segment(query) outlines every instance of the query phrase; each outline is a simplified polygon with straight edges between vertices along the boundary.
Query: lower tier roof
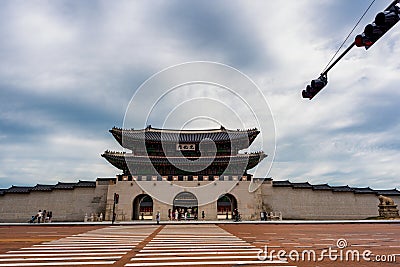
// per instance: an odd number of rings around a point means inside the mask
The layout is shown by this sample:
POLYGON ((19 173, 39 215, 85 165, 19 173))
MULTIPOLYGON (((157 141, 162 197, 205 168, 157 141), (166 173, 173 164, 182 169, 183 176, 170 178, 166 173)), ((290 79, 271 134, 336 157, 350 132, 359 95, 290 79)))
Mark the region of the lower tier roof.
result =
POLYGON ((219 175, 223 173, 228 174, 244 174, 249 169, 251 169, 258 165, 267 155, 262 152, 247 154, 240 154, 231 156, 199 157, 173 157, 149 156, 139 156, 128 153, 112 152, 106 151, 102 156, 115 167, 125 172, 123 173, 142 174, 157 174, 166 175, 189 174, 196 174, 219 175))

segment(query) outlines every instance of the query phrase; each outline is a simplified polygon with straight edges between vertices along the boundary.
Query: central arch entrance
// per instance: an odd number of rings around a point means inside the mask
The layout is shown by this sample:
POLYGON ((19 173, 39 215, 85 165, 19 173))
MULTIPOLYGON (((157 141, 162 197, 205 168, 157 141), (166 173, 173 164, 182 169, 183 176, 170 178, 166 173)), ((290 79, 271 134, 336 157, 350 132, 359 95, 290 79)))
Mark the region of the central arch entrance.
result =
POLYGON ((228 193, 221 196, 219 198, 217 202, 217 218, 220 219, 232 219, 232 214, 233 210, 237 208, 237 201, 235 197, 231 194, 228 193))
POLYGON ((182 192, 178 194, 174 198, 173 202, 172 219, 175 220, 184 220, 193 219, 197 220, 198 216, 198 201, 196 197, 193 193, 189 192, 182 192))
POLYGON ((153 218, 153 201, 151 197, 149 195, 145 194, 140 194, 134 199, 133 204, 133 210, 132 219, 135 220, 152 220, 153 218))

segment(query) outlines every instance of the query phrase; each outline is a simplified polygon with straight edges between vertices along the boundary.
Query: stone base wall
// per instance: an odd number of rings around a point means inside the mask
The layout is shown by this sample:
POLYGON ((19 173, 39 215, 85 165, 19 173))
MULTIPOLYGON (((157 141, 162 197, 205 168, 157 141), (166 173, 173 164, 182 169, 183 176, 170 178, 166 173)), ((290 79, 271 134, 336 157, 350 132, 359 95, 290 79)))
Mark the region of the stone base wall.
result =
POLYGON ((69 190, 54 190, 48 192, 44 191, 25 193, 11 193, 0 196, 0 222, 28 222, 31 218, 31 216, 36 215, 39 209, 41 210, 52 211, 53 216, 52 221, 56 222, 57 221, 83 221, 86 213, 89 217, 91 213, 97 213, 95 214, 105 213, 105 199, 108 186, 98 186, 95 188, 77 188, 69 190))
POLYGON ((375 217, 379 216, 378 209, 379 200, 376 194, 355 194, 352 192, 334 192, 327 190, 297 189, 289 187, 264 187, 263 202, 268 209, 282 212, 283 219, 303 219, 320 220, 343 219, 365 219, 371 217, 375 217))

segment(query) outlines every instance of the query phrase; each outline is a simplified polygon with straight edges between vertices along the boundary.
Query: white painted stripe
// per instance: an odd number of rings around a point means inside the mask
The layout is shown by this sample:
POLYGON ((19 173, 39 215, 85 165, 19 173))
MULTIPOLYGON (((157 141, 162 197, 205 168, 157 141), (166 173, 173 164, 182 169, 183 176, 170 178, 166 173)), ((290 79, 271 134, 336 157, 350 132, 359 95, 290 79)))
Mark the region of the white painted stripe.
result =
POLYGON ((361 244, 359 245, 355 244, 353 245, 349 245, 352 247, 378 247, 382 245, 374 244, 361 244))
MULTIPOLYGON (((66 247, 59 246, 61 247, 39 247, 23 248, 19 248, 22 249, 26 250, 35 249, 52 249, 77 249, 77 247, 72 247, 64 246, 66 247)), ((128 248, 132 249, 134 247, 130 246, 114 246, 110 247, 102 246, 94 246, 92 247, 85 247, 85 249, 90 248, 104 249, 108 248, 112 249, 121 248, 128 248)), ((81 249, 83 249, 82 247, 81 249)))
POLYGON ((209 256, 203 255, 205 256, 179 257, 148 257, 132 258, 131 261, 159 261, 180 260, 206 260, 214 259, 212 260, 221 259, 249 259, 258 260, 257 255, 245 256, 237 255, 233 255, 213 256, 209 256))
MULTIPOLYGON (((94 253, 90 253, 87 252, 83 253, 57 253, 45 254, 41 253, 33 254, 0 254, 0 258, 19 257, 38 257, 57 256, 87 256, 94 255, 123 255, 127 253, 128 252, 110 252, 94 253)), ((82 250, 79 250, 79 252, 82 252, 82 250)))
MULTIPOLYGON (((176 234, 167 234, 169 235, 162 234, 158 234, 157 236, 158 238, 165 237, 171 238, 176 237, 186 237, 191 238, 195 235, 191 234, 184 235, 176 234)), ((234 235, 208 235, 206 234, 204 235, 196 232, 196 235, 199 237, 237 237, 234 235)), ((195 232, 194 230, 193 232, 195 232)))
MULTIPOLYGON (((246 244, 240 244, 222 243, 201 243, 199 244, 193 244, 193 246, 200 246, 204 245, 211 246, 218 246, 223 247, 221 246, 232 247, 240 247, 246 244)), ((174 247, 185 246, 185 244, 176 243, 176 244, 171 243, 169 244, 147 244, 146 247, 174 247)), ((295 243, 298 244, 300 243, 295 243)))
POLYGON ((220 240, 205 240, 201 241, 180 241, 162 242, 154 242, 152 241, 147 244, 155 244, 166 245, 183 244, 181 245, 189 244, 229 244, 233 245, 234 244, 240 244, 247 243, 247 242, 243 240, 237 241, 231 241, 228 243, 223 242, 220 240))
MULTIPOLYGON (((155 250, 162 249, 171 248, 169 249, 183 248, 187 248, 185 249, 192 248, 198 248, 219 249, 224 248, 231 247, 233 246, 222 246, 216 245, 212 246, 208 245, 194 245, 190 246, 181 246, 165 247, 167 246, 157 247, 152 246, 150 247, 146 246, 145 248, 147 249, 151 249, 155 250)), ((247 246, 234 246, 237 248, 254 248, 254 246, 250 246, 251 245, 247 246)))
POLYGON ((236 238, 177 238, 159 239, 155 238, 151 240, 153 241, 160 242, 177 241, 194 241, 209 240, 230 241, 228 242, 237 241, 242 241, 242 239, 236 238))
POLYGON ((41 257, 29 258, 16 258, 0 259, 0 262, 11 261, 59 261, 78 260, 98 260, 115 259, 119 259, 123 256, 107 256, 101 257, 95 256, 97 257, 51 257, 45 258, 41 257))
POLYGON ((12 263, 0 264, 0 267, 14 267, 33 266, 62 266, 81 265, 110 265, 115 263, 115 261, 84 261, 82 262, 50 262, 30 263, 12 263))
MULTIPOLYGON (((145 248, 145 249, 140 250, 141 253, 145 253, 164 252, 172 252, 170 251, 179 252, 197 252, 204 251, 206 252, 211 250, 207 248, 195 248, 177 249, 164 249, 158 250, 150 249, 150 250, 145 248)), ((240 249, 226 248, 221 248, 216 251, 260 251, 260 249, 258 248, 249 247, 249 248, 240 249)))
POLYGON ((102 238, 100 237, 107 238, 123 238, 121 239, 128 238, 132 238, 143 239, 150 235, 151 233, 143 235, 137 236, 139 235, 108 235, 104 234, 88 235, 74 235, 70 237, 83 237, 88 238, 95 237, 102 238))
POLYGON ((235 254, 248 254, 257 255, 260 250, 258 248, 257 250, 251 251, 238 251, 234 250, 230 251, 213 251, 193 252, 177 252, 167 253, 169 252, 161 253, 139 253, 134 256, 136 257, 157 256, 171 256, 175 255, 179 256, 184 255, 214 255, 235 254))
POLYGON ((143 240, 141 239, 103 239, 99 238, 93 239, 81 239, 83 238, 78 239, 74 238, 75 239, 61 239, 53 241, 50 242, 139 242, 143 240))
MULTIPOLYGON (((234 265, 255 264, 284 264, 288 262, 276 261, 262 261, 264 262, 258 261, 204 261, 200 261, 198 262, 166 262, 144 263, 129 263, 124 266, 131 267, 139 267, 144 266, 142 267, 153 266, 171 266, 186 265, 190 266, 191 265, 234 265)), ((291 266, 285 265, 279 266, 275 265, 272 267, 298 267, 296 266, 291 266)))
POLYGON ((161 240, 178 239, 225 239, 223 240, 227 239, 231 240, 232 239, 241 239, 235 236, 222 236, 218 237, 214 236, 202 237, 204 236, 199 236, 191 235, 193 236, 181 237, 176 236, 164 237, 160 237, 156 236, 153 240, 161 240))
MULTIPOLYGON (((83 248, 89 246, 110 246, 111 244, 98 243, 86 244, 72 244, 66 243, 65 246, 72 247, 81 247, 83 248)), ((64 244, 37 244, 32 246, 36 247, 59 247, 63 245, 64 244)), ((121 246, 130 246, 139 244, 137 243, 124 243, 122 244, 116 244, 114 245, 121 246)))
POLYGON ((103 245, 110 245, 114 244, 116 245, 135 244, 139 244, 139 242, 110 242, 104 241, 106 242, 97 241, 81 242, 71 241, 60 241, 58 242, 51 242, 41 243, 41 245, 58 246, 63 244, 74 245, 74 244, 78 246, 81 245, 96 245, 94 244, 103 245))
MULTIPOLYGON (((40 250, 34 249, 31 251, 29 251, 29 248, 25 248, 27 249, 23 251, 20 250, 16 251, 9 251, 5 253, 22 253, 20 252, 27 253, 47 253, 51 251, 52 252, 81 252, 84 250, 79 249, 79 250, 72 249, 56 250, 50 249, 52 250, 40 250)), ((113 251, 118 252, 122 252, 122 251, 126 252, 132 250, 131 248, 127 249, 88 249, 90 250, 85 249, 84 251, 87 252, 103 252, 101 251, 108 252, 113 251)))

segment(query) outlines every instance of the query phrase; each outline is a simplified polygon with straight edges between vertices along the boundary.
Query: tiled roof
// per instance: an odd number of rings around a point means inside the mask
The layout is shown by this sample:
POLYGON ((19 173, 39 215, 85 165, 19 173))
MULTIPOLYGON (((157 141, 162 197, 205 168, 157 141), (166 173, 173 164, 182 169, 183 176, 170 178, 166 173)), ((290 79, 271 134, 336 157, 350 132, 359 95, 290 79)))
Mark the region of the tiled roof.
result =
POLYGON ((77 183, 66 183, 58 182, 54 187, 54 189, 74 189, 74 188, 76 184, 77 183))
POLYGON ((83 181, 79 180, 79 182, 75 184, 75 187, 85 188, 96 187, 96 182, 94 181, 83 181))
POLYGON ((97 181, 111 181, 109 180, 113 181, 116 181, 116 178, 114 177, 107 178, 103 177, 100 177, 95 180, 97 181))
POLYGON ((51 185, 37 184, 37 185, 33 187, 31 191, 49 191, 54 190, 52 189, 56 186, 55 185, 51 185))
POLYGON ((396 196, 400 195, 400 191, 396 189, 390 189, 388 190, 373 190, 379 195, 392 196, 396 195, 396 196))
MULTIPOLYGON (((143 156, 137 156, 133 154, 129 153, 125 153, 105 151, 101 156, 105 158, 109 162, 116 167, 121 170, 128 170, 128 165, 131 167, 136 167, 141 165, 164 166, 174 166, 181 169, 185 169, 185 166, 188 165, 188 161, 190 157, 187 158, 183 157, 169 157, 143 156)), ((268 156, 262 152, 255 152, 257 153, 239 154, 231 156, 226 156, 204 157, 192 158, 196 161, 189 163, 193 166, 200 166, 215 165, 219 164, 223 165, 234 164, 241 164, 248 169, 254 168, 258 163, 268 156)))
POLYGON ((354 193, 361 194, 371 193, 376 194, 376 192, 372 189, 370 187, 367 187, 363 188, 352 188, 354 189, 354 193))
POLYGON ((298 189, 303 189, 312 188, 312 185, 307 182, 304 182, 300 183, 292 183, 292 187, 298 189))
MULTIPOLYGON (((10 193, 26 193, 44 191, 51 191, 55 189, 66 189, 71 190, 75 188, 81 188, 85 187, 90 188, 96 187, 96 182, 94 181, 80 181, 76 183, 65 183, 59 182, 55 185, 37 184, 38 185, 32 187, 24 186, 13 186, 7 189, 0 189, 0 195, 4 195, 10 193)), ((113 178, 109 178, 107 179, 111 179, 113 178)))
POLYGON ((316 185, 312 185, 312 189, 315 190, 332 190, 331 186, 330 186, 327 184, 320 184, 316 185))
POLYGON ((295 189, 304 189, 311 188, 314 190, 330 190, 333 192, 352 192, 356 194, 370 194, 394 196, 400 196, 400 191, 396 189, 384 190, 375 190, 368 187, 361 188, 345 186, 331 186, 327 184, 322 184, 312 185, 307 182, 299 183, 290 182, 288 179, 283 181, 273 181, 272 184, 275 187, 291 187, 295 189))
POLYGON ((249 140, 249 146, 254 140, 260 132, 257 128, 245 130, 228 130, 222 127, 220 129, 200 130, 176 130, 160 129, 148 127, 149 128, 138 130, 128 129, 124 129, 113 127, 110 131, 121 145, 122 135, 126 138, 133 140, 143 140, 157 142, 163 141, 180 142, 184 143, 189 142, 198 143, 205 139, 210 139, 216 142, 221 142, 241 140, 249 140))
POLYGON ((334 193, 335 192, 353 192, 354 190, 354 189, 346 185, 347 186, 331 186, 331 187, 334 193))
POLYGON ((277 181, 273 180, 272 185, 276 187, 291 187, 292 185, 292 184, 289 180, 281 181, 277 181))
POLYGON ((6 190, 6 193, 29 193, 31 191, 32 187, 20 186, 14 186, 10 187, 10 188, 6 190))

